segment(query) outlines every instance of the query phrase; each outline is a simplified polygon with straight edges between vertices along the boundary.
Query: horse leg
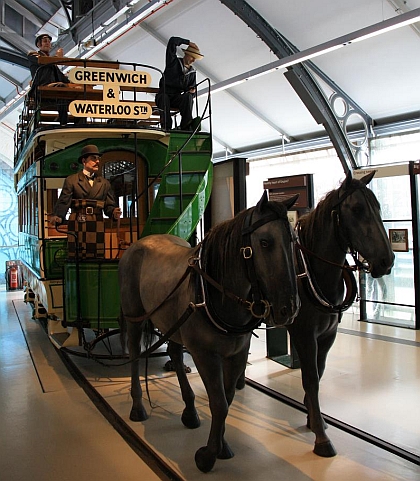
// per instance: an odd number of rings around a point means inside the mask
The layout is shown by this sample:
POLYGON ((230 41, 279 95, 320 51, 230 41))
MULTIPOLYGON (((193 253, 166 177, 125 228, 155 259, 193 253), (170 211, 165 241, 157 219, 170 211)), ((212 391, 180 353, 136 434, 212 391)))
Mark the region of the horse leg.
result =
POLYGON ((314 337, 310 339, 301 332, 296 333, 291 325, 289 331, 300 360, 301 366, 302 385, 305 392, 304 402, 308 412, 308 419, 307 426, 315 433, 315 438, 314 453, 323 457, 333 457, 336 453, 325 431, 325 423, 322 417, 319 402, 319 377, 317 364, 318 352, 318 340, 314 337))
POLYGON ((211 414, 211 426, 209 435, 207 445, 198 449, 195 455, 195 461, 198 469, 204 472, 209 472, 213 467, 217 458, 222 451, 224 446, 223 439, 226 418, 228 413, 228 404, 225 393, 223 382, 223 378, 222 361, 219 355, 212 353, 208 352, 201 352, 196 355, 192 353, 195 364, 199 372, 207 392, 211 414))
MULTIPOLYGON (((333 333, 323 338, 318 340, 317 359, 318 383, 318 389, 316 393, 316 401, 315 414, 312 416, 319 416, 319 421, 315 422, 315 425, 322 425, 322 430, 319 441, 315 441, 314 453, 320 456, 327 457, 334 457, 337 453, 335 448, 325 431, 328 426, 323 419, 320 408, 319 399, 319 383, 325 371, 327 355, 335 340, 336 336, 336 330, 333 333)), ((313 431, 316 435, 315 427, 313 431)))
POLYGON ((195 395, 191 387, 187 377, 183 360, 183 346, 172 341, 169 341, 167 350, 175 369, 178 379, 182 396, 185 406, 181 419, 184 425, 188 428, 193 429, 197 428, 201 425, 195 406, 195 395))
MULTIPOLYGON (((224 360, 224 388, 229 408, 233 401, 236 389, 242 389, 245 385, 245 368, 248 357, 249 344, 248 347, 242 352, 232 358, 224 360)), ((222 447, 222 451, 218 454, 218 459, 229 459, 233 457, 234 453, 225 439, 224 434, 224 430, 223 428, 222 447)))
POLYGON ((236 389, 240 390, 244 389, 246 383, 245 380, 245 368, 239 377, 236 385, 236 389))
POLYGON ((120 327, 120 342, 122 351, 122 355, 126 355, 127 337, 127 322, 124 317, 121 310, 120 311, 120 315, 118 318, 118 323, 120 327))
POLYGON ((143 405, 142 398, 142 391, 140 383, 140 371, 139 373, 140 366, 139 355, 140 357, 141 348, 140 344, 142 335, 141 332, 141 323, 137 323, 127 322, 128 347, 129 349, 129 358, 131 362, 131 395, 133 402, 130 414, 130 420, 137 422, 146 420, 148 417, 147 413, 143 405))

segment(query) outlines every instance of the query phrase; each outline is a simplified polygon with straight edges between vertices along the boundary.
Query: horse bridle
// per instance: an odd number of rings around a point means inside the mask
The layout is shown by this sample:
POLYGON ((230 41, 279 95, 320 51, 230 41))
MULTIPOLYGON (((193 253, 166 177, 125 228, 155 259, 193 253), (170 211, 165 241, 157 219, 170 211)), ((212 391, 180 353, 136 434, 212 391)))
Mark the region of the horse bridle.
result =
MULTIPOLYGON (((251 244, 251 234, 256 230, 267 223, 281 218, 280 215, 273 211, 272 213, 252 223, 252 219, 253 209, 251 209, 245 218, 242 233, 243 244, 240 250, 246 266, 251 289, 250 293, 252 301, 243 299, 226 289, 208 275, 206 271, 206 266, 202 266, 202 256, 200 255, 198 259, 198 264, 194 263, 192 267, 200 276, 201 282, 202 304, 205 308, 209 319, 216 328, 226 334, 231 334, 236 335, 250 332, 257 328, 269 315, 271 310, 271 305, 269 301, 263 298, 263 294, 259 285, 255 269, 253 250, 251 244), (246 325, 238 327, 230 325, 218 315, 207 301, 209 297, 206 283, 209 283, 225 296, 230 298, 250 311, 252 318, 246 325)), ((205 246, 205 241, 203 241, 202 250, 205 246)), ((287 217, 283 221, 288 222, 287 217)))
POLYGON ((348 248, 343 249, 339 230, 340 224, 340 206, 344 200, 358 189, 363 187, 356 187, 347 191, 333 206, 331 213, 333 219, 335 236, 338 244, 343 251, 350 254, 355 262, 355 266, 350 266, 346 260, 343 266, 320 256, 303 246, 299 235, 301 228, 300 222, 296 223, 295 231, 297 239, 296 243, 297 253, 296 253, 298 265, 302 273, 298 274, 298 278, 306 281, 304 284, 309 295, 319 307, 333 313, 340 313, 348 309, 353 303, 357 295, 357 284, 352 272, 357 271, 362 271, 368 273, 371 271, 371 265, 366 261, 363 262, 359 260, 358 254, 350 244, 348 248), (324 296, 311 273, 305 253, 324 262, 342 269, 343 280, 346 288, 346 294, 341 304, 336 305, 332 303, 324 296))

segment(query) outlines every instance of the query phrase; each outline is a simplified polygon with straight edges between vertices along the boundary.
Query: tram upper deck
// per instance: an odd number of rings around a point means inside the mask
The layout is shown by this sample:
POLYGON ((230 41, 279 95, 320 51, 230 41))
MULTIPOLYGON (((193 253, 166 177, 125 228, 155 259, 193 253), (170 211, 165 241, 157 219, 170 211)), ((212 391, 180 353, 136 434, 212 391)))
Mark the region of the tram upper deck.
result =
MULTIPOLYGON (((74 269, 67 261, 67 222, 58 230, 48 222, 66 177, 80 170, 81 166, 77 160, 83 147, 88 144, 95 144, 101 153, 100 174, 110 181, 123 215, 119 222, 109 219, 105 220, 105 256, 107 261, 118 260, 126 246, 143 236, 155 233, 170 233, 188 240, 193 234, 209 200, 212 183, 212 145, 209 94, 203 100, 196 99, 196 114, 200 121, 209 126, 208 131, 200 130, 198 123, 193 131, 163 130, 160 126, 159 114, 154 99, 161 73, 153 67, 136 64, 68 59, 48 58, 42 62, 55 62, 69 69, 70 84, 40 87, 27 95, 15 136, 15 183, 18 196, 20 257, 23 262, 24 276, 39 301, 47 310, 49 316, 63 318, 63 301, 57 293, 63 289, 64 269, 74 269), (65 102, 70 112, 67 125, 59 125, 57 107, 60 102, 65 102), (200 101, 204 108, 199 111, 200 101)), ((200 88, 209 87, 207 79, 200 88)))

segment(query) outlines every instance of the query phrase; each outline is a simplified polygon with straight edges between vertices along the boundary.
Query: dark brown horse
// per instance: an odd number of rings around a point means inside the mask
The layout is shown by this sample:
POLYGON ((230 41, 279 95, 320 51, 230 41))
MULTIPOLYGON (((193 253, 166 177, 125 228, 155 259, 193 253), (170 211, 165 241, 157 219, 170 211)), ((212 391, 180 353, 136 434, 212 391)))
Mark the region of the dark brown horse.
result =
POLYGON ((224 438, 226 415, 234 397, 236 382, 245 369, 252 330, 262 322, 272 326, 285 325, 293 321, 299 306, 291 229, 287 219, 287 210, 297 198, 282 203, 269 201, 265 193, 257 206, 242 212, 233 219, 214 227, 204 239, 201 246, 191 248, 184 240, 168 235, 150 235, 130 246, 120 260, 119 273, 122 319, 122 329, 127 331, 129 352, 132 361, 131 380, 131 394, 133 401, 130 420, 143 421, 148 417, 142 403, 142 392, 139 381, 139 366, 140 344, 145 318, 149 318, 163 335, 182 319, 191 304, 194 308, 186 321, 171 335, 168 350, 178 377, 185 406, 181 420, 187 428, 195 428, 201 425, 194 404, 194 394, 187 379, 182 360, 182 346, 186 347, 191 355, 207 391, 212 418, 208 443, 195 453, 196 466, 203 472, 211 471, 217 458, 231 458, 233 453, 224 438))
POLYGON ((319 391, 319 383, 325 369, 327 354, 334 342, 342 313, 352 302, 351 292, 355 293, 354 278, 350 283, 353 274, 345 269, 345 261, 348 250, 363 257, 364 264, 374 278, 389 274, 393 265, 394 257, 380 214, 380 206, 375 196, 366 186, 374 175, 370 174, 359 180, 352 179, 349 175, 339 188, 329 193, 312 212, 300 219, 297 228, 298 243, 297 254, 300 275, 298 282, 301 309, 293 324, 287 327, 292 341, 297 351, 301 365, 302 382, 305 393, 304 402, 308 411, 308 427, 316 434, 314 453, 326 457, 335 456, 336 450, 325 432, 326 426, 321 414, 318 395, 319 391), (347 281, 347 295, 345 292, 343 279, 347 281))

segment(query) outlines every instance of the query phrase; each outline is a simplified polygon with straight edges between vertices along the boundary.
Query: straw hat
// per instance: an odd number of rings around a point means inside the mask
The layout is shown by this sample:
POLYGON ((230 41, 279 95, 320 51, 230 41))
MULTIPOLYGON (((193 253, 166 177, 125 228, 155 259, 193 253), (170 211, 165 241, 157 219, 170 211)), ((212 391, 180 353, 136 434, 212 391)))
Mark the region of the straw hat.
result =
POLYGON ((35 41, 35 45, 38 47, 38 43, 44 38, 49 38, 51 42, 52 41, 52 37, 48 34, 44 34, 46 33, 42 34, 41 34, 36 37, 35 41))
POLYGON ((200 53, 199 49, 197 49, 191 46, 189 46, 185 49, 181 49, 185 52, 184 53, 189 55, 198 60, 202 59, 205 56, 200 53))

